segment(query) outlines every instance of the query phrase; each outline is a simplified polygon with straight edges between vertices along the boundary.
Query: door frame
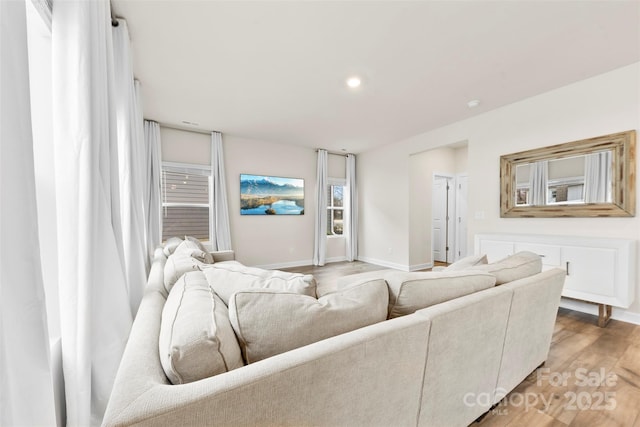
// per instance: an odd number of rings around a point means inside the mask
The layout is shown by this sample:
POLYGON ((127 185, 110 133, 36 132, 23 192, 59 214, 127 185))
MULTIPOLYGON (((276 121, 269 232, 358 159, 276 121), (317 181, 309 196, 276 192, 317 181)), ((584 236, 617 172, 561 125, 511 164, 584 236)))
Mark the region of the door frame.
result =
POLYGON ((448 264, 454 262, 455 256, 457 227, 455 223, 456 205, 456 186, 456 178, 454 174, 438 172, 433 172, 431 185, 432 195, 432 205, 431 224, 430 222, 429 227, 431 238, 431 262, 433 266, 435 264, 434 253, 433 223, 434 189, 436 178, 443 178, 447 179, 450 186, 450 191, 448 195, 448 209, 447 216, 448 218, 446 228, 446 245, 449 249, 446 253, 445 258, 448 264), (449 220, 454 217, 454 220, 449 220), (453 244, 449 244, 453 241, 453 244))
POLYGON ((454 220, 455 240, 455 251, 453 259, 456 261, 467 255, 468 241, 468 194, 469 176, 467 172, 463 172, 455 175, 455 213, 456 219, 459 218, 462 209, 460 209, 461 197, 459 190, 461 178, 466 178, 467 184, 467 198, 466 202, 467 206, 466 218, 467 226, 467 232, 462 243, 460 240, 462 236, 460 234, 461 232, 458 220, 454 220), (460 254, 461 245, 464 245, 465 250, 464 255, 460 254))

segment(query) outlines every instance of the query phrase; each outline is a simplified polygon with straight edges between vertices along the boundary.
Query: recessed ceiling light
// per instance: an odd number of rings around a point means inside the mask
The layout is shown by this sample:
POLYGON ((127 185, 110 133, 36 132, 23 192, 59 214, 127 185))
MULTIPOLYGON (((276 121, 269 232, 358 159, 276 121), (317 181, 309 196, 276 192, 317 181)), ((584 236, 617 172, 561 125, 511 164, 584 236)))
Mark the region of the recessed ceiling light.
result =
POLYGON ((351 88, 356 88, 360 86, 361 84, 361 80, 359 77, 355 76, 348 78, 346 84, 351 88))
POLYGON ((468 107, 470 108, 474 108, 480 105, 480 101, 476 99, 477 100, 472 100, 467 103, 468 107))

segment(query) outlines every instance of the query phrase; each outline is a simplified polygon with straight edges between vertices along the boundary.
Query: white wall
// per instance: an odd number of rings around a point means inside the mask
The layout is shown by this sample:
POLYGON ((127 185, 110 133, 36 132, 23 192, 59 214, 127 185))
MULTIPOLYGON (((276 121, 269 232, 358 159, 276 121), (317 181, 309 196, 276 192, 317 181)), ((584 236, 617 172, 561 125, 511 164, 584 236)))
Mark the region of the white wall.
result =
POLYGON ((410 184, 409 217, 410 231, 409 242, 410 270, 415 270, 433 267, 432 236, 432 214, 433 180, 434 174, 442 174, 453 177, 456 173, 456 149, 444 147, 410 155, 410 173, 409 180, 410 184))
MULTIPOLYGON (((223 147, 224 151, 232 244, 238 260, 246 265, 279 268, 311 264, 313 255, 317 152, 312 149, 242 138, 223 134, 223 147), (240 216, 240 177, 242 173, 300 178, 305 180, 305 214, 298 216, 240 216)), ((210 164, 210 135, 161 127, 162 149, 163 161, 204 164, 210 164)), ((342 237, 329 237, 327 243, 327 261, 345 260, 345 243, 342 237)), ((335 178, 345 178, 345 157, 330 155, 328 165, 328 175, 335 178)))
POLYGON ((211 136, 208 134, 185 131, 160 126, 162 161, 208 165, 211 165, 211 136))
MULTIPOLYGON (((408 165, 411 154, 464 140, 468 142, 469 205, 469 226, 468 249, 473 252, 473 236, 480 232, 503 232, 606 237, 640 238, 640 218, 499 218, 499 156, 504 154, 633 129, 640 130, 640 62, 622 68, 533 97, 411 138, 364 153, 359 156, 359 168, 361 209, 360 252, 364 259, 376 260, 406 268, 410 265, 409 249, 412 232, 407 213, 411 205, 409 190, 410 169, 408 165)), ((640 313, 640 287, 639 283, 632 311, 640 313)))
POLYGON ((454 149, 455 163, 455 168, 456 174, 466 174, 468 171, 468 148, 466 144, 462 147, 458 147, 454 149))
POLYGON ((408 239, 410 234, 409 219, 409 152, 397 143, 359 154, 357 171, 359 202, 359 259, 392 268, 409 269, 409 244, 408 239))
POLYGON ((316 153, 312 149, 223 135, 232 242, 238 260, 247 265, 274 266, 278 267, 310 264, 313 256, 313 243, 315 200, 316 153), (240 177, 242 173, 300 178, 304 179, 305 203, 305 214, 297 216, 240 216, 240 177))

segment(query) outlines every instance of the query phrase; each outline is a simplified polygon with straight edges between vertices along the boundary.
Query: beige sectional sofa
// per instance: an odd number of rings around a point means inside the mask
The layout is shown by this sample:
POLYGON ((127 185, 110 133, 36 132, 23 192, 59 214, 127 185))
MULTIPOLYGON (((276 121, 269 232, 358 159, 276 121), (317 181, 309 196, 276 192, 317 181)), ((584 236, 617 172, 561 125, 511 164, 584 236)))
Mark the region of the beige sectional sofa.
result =
MULTIPOLYGON (((540 266, 531 264, 531 254, 524 257, 524 264, 511 260, 483 267, 484 271, 444 271, 436 273, 408 273, 396 272, 370 273, 342 279, 338 293, 318 297, 287 291, 285 297, 300 301, 307 311, 319 315, 312 323, 301 321, 297 310, 280 305, 283 290, 269 289, 271 273, 261 276, 261 289, 238 290, 227 297, 231 324, 248 301, 271 301, 265 309, 277 316, 289 314, 293 326, 303 324, 309 344, 272 355, 268 352, 256 361, 209 377, 175 385, 170 382, 159 351, 163 311, 169 294, 165 285, 167 255, 159 248, 152 266, 146 290, 130 335, 104 419, 104 426, 144 425, 155 426, 199 425, 242 426, 466 426, 487 411, 545 360, 548 353, 564 279, 564 270, 540 271, 540 266), (334 317, 325 313, 341 298, 357 306, 358 301, 348 293, 359 287, 366 289, 371 300, 387 298, 381 308, 370 309, 369 325, 323 339, 322 326, 334 317), (495 277, 514 278, 525 276, 494 287, 495 277), (381 315, 388 320, 374 320, 381 315)), ((260 340, 260 333, 254 326, 240 331, 245 339, 260 340)), ((236 262, 222 262, 218 275, 240 268, 236 262)), ((214 260, 218 262, 233 259, 233 253, 213 253, 214 260)), ((243 357, 256 350, 245 343, 241 343, 243 357)), ((294 334, 284 327, 279 339, 294 334)), ((286 275, 276 280, 294 280, 286 275)), ((261 274, 246 267, 251 274, 261 274)), ((242 325, 241 316, 234 321, 242 325)))

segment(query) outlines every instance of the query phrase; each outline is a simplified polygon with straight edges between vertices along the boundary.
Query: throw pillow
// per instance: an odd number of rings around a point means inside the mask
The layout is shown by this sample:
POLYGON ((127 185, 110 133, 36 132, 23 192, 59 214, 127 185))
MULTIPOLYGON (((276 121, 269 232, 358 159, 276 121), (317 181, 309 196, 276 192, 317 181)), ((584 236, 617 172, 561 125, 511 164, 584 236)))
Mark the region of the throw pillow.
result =
POLYGON ((472 267, 479 265, 487 264, 487 257, 485 253, 481 255, 472 255, 461 259, 451 264, 444 269, 447 271, 456 271, 465 270, 472 267))
POLYGON ((163 308, 159 338, 159 354, 164 371, 172 384, 183 384, 199 380, 243 366, 240 348, 228 318, 228 308, 210 288, 202 273, 198 271, 185 274, 177 281, 163 308))
POLYGON ((185 236, 185 240, 189 241, 196 244, 199 249, 204 252, 208 252, 204 245, 202 244, 200 240, 194 237, 190 236, 185 236))
POLYGON ((537 254, 527 251, 522 251, 498 261, 494 263, 484 265, 474 266, 473 269, 479 271, 488 272, 492 274, 496 277, 496 284, 499 285, 534 275, 542 271, 542 264, 541 257, 537 254))
POLYGON ((166 241, 164 246, 163 249, 164 254, 168 257, 173 254, 173 253, 177 247, 181 244, 183 240, 178 237, 171 237, 166 241))
POLYGON ((261 289, 252 289, 234 293, 230 300, 229 309, 230 320, 240 344, 246 363, 251 363, 318 341, 386 320, 388 297, 387 285, 383 280, 379 279, 360 284, 343 290, 326 295, 318 299, 310 296, 275 290, 261 289))
POLYGON ((420 309, 495 286, 496 279, 492 274, 470 270, 462 271, 422 272, 409 273, 405 272, 390 272, 383 275, 389 286, 389 318, 411 314, 420 309))
POLYGON ((199 270, 209 264, 207 264, 201 260, 205 256, 201 256, 199 260, 197 255, 202 254, 202 252, 195 243, 188 240, 185 240, 180 243, 171 256, 167 260, 164 267, 164 284, 167 292, 170 292, 173 285, 183 274, 187 272, 199 270))
POLYGON ((252 288, 263 288, 279 290, 316 297, 316 281, 312 275, 305 275, 298 273, 292 273, 275 270, 267 270, 245 266, 237 261, 228 261, 205 266, 203 270, 209 284, 216 293, 227 305, 233 293, 252 288))

